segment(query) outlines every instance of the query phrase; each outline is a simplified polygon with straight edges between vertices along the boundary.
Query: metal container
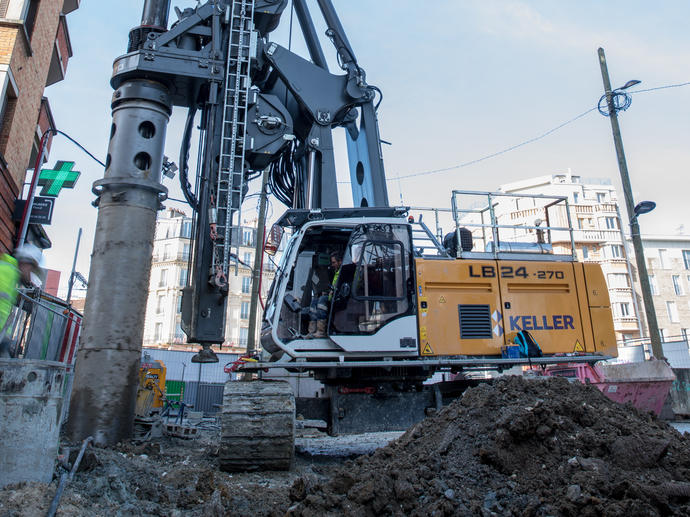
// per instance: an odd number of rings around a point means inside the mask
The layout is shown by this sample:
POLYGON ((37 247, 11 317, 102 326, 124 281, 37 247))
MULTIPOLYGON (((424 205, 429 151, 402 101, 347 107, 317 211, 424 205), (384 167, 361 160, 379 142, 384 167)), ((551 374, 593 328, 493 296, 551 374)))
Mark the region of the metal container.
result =
POLYGON ((52 479, 57 453, 62 414, 63 397, 66 375, 64 364, 50 361, 15 359, 0 359, 0 488, 10 484, 27 481, 48 483, 52 479))

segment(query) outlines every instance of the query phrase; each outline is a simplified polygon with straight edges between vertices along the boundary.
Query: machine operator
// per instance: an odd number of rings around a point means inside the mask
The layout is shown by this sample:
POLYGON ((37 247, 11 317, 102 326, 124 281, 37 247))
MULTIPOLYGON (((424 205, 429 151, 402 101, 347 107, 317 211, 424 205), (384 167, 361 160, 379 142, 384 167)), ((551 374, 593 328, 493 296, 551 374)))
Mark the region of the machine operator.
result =
POLYGON ((310 321, 306 339, 314 339, 327 337, 326 329, 330 302, 332 301, 333 294, 337 285, 343 258, 340 251, 335 251, 330 254, 330 266, 334 272, 333 278, 328 290, 312 300, 309 312, 310 321))

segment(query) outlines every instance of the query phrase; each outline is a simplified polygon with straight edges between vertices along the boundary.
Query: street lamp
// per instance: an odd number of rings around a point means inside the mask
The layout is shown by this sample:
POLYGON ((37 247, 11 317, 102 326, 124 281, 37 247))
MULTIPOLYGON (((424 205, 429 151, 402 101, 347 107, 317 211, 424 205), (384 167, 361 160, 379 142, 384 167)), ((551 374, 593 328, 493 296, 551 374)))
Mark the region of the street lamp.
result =
POLYGON ((641 82, 637 80, 632 80, 625 83, 622 87, 612 90, 609 77, 605 55, 603 48, 599 48, 598 53, 605 92, 599 102, 599 110, 601 114, 610 118, 625 201, 630 223, 631 237, 633 244, 650 336, 653 356, 657 359, 663 359, 664 357, 658 326, 644 254, 638 221, 638 216, 653 210, 656 204, 648 201, 635 205, 617 116, 617 112, 629 108, 631 101, 630 96, 625 90, 641 82), (607 102, 604 110, 602 106, 604 100, 607 102))
POLYGON ((643 201, 639 203, 634 207, 634 214, 633 218, 636 219, 639 215, 643 215, 652 211, 656 208, 656 203, 653 201, 643 201))

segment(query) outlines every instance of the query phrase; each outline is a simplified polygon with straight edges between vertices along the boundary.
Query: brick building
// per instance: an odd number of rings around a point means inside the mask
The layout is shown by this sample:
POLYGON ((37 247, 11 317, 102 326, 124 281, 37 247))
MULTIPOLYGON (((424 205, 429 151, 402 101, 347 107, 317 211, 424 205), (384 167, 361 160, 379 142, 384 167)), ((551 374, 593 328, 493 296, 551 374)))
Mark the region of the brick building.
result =
MULTIPOLYGON (((65 15, 79 8, 80 0, 0 0, 0 251, 12 250, 15 233, 15 223, 12 216, 16 199, 21 192, 28 169, 33 169, 42 135, 49 127, 54 125, 48 99, 43 96, 45 87, 60 81, 64 78, 68 60, 72 54, 65 15)), ((37 235, 45 235, 40 227, 35 229, 37 235)))

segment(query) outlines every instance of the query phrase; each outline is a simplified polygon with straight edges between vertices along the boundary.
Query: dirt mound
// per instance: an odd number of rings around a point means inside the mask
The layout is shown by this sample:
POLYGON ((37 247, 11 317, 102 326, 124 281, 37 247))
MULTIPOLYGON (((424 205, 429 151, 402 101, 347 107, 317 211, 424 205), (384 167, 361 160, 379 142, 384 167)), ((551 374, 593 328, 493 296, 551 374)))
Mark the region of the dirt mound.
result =
POLYGON ((565 379, 526 380, 520 377, 505 377, 465 392, 463 397, 409 430, 400 439, 370 455, 349 462, 325 484, 306 475, 296 481, 289 493, 294 503, 288 513, 295 516, 348 515, 397 515, 430 516, 452 515, 619 516, 690 515, 690 440, 651 415, 612 402, 593 387, 569 382, 565 379))
MULTIPOLYGON (((198 440, 182 440, 174 438, 163 438, 156 442, 139 445, 124 444, 114 448, 90 448, 82 463, 83 467, 66 489, 60 502, 58 516, 100 517, 123 516, 221 516, 230 514, 244 516, 282 516, 290 505, 289 490, 295 479, 302 475, 323 476, 331 471, 328 465, 321 467, 298 457, 294 472, 228 474, 218 470, 217 464, 219 431, 206 434, 198 440)), ((0 517, 32 517, 46 514, 57 487, 57 480, 49 484, 36 483, 16 485, 0 490, 0 517)))

